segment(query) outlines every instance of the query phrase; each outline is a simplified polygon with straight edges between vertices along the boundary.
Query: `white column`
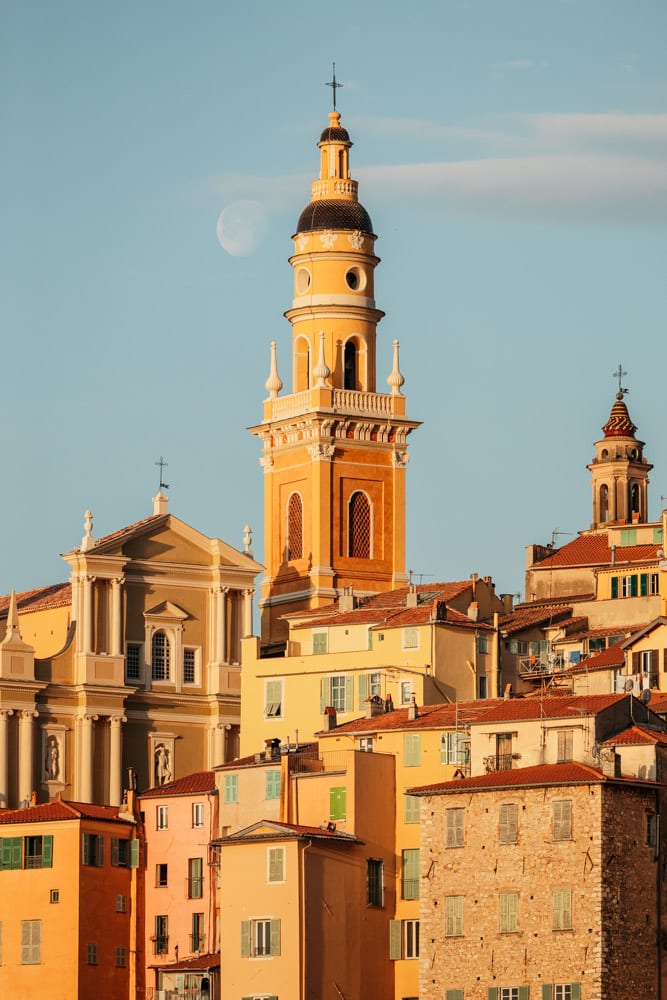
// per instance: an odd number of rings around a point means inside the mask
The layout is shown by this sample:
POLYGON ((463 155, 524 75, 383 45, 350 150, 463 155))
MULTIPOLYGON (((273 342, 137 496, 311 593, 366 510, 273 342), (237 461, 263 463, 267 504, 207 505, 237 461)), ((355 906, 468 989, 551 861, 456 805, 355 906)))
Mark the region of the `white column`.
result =
POLYGON ((252 614, 252 599, 255 592, 253 588, 248 588, 243 591, 243 628, 242 633, 243 639, 253 635, 252 614))
POLYGON ((30 801, 33 788, 33 721, 39 714, 33 709, 28 710, 20 710, 19 715, 19 802, 30 801))
POLYGON ((121 586, 124 581, 124 577, 116 577, 111 579, 111 620, 110 651, 111 655, 119 655, 123 652, 122 647, 122 626, 121 603, 121 586))
POLYGON ((93 723, 99 717, 89 714, 84 714, 79 717, 81 741, 79 760, 79 776, 78 785, 81 802, 92 802, 93 778, 92 743, 92 729, 93 723))
POLYGON ((226 613, 227 609, 227 596, 229 589, 228 587, 222 587, 216 590, 216 631, 215 662, 220 663, 227 663, 226 637, 227 617, 226 613))
POLYGON ((83 579, 83 603, 82 630, 83 652, 88 653, 92 652, 93 638, 93 617, 92 613, 93 603, 93 595, 92 588, 94 577, 86 575, 83 579))
POLYGON ((9 716, 13 714, 13 710, 0 710, 0 808, 8 808, 8 781, 9 777, 8 768, 8 745, 7 720, 9 716))
POLYGON ((109 791, 109 804, 113 806, 120 805, 122 800, 122 733, 121 726, 128 720, 123 716, 111 716, 110 721, 110 768, 109 791))

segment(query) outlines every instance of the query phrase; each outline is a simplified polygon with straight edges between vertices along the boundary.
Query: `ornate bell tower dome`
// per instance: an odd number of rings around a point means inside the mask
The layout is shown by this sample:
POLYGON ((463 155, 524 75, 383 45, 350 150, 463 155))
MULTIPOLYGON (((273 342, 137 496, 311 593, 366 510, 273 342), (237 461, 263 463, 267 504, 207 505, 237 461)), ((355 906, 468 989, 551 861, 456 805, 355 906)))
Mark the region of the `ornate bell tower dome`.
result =
POLYGON ((397 340, 393 348, 393 367, 387 380, 390 393, 376 392, 376 329, 384 314, 375 305, 374 273, 379 261, 370 216, 357 197, 357 182, 350 177, 349 154, 352 144, 335 108, 319 140, 320 177, 312 183, 311 200, 299 217, 294 241, 292 306, 285 314, 292 327, 292 393, 280 395, 284 385, 278 373, 275 341, 271 346, 271 364, 262 423, 249 429, 263 441, 262 465, 265 473, 265 574, 260 602, 263 646, 282 642, 288 633, 282 614, 329 604, 346 587, 362 597, 405 584, 405 480, 408 434, 420 424, 406 418, 397 340))
POLYGON ((619 388, 608 419, 603 428, 604 438, 595 443, 596 454, 588 468, 591 472, 593 517, 591 525, 592 531, 610 523, 645 523, 648 519, 648 504, 647 489, 649 481, 648 474, 653 467, 643 456, 644 443, 635 437, 636 428, 630 417, 624 398, 628 391, 621 386, 621 378, 625 373, 618 367, 619 388))

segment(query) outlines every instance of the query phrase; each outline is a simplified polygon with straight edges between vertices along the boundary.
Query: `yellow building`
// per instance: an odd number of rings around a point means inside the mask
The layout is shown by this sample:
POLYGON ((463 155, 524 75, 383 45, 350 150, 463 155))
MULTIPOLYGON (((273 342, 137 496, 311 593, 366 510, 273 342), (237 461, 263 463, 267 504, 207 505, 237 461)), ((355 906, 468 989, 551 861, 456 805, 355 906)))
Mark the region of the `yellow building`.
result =
POLYGON ((320 174, 312 186, 312 198, 299 218, 291 263, 294 275, 293 303, 286 315, 292 326, 292 392, 281 395, 283 384, 278 372, 274 342, 262 422, 250 430, 262 440, 265 500, 265 571, 261 596, 263 647, 283 644, 287 631, 281 615, 300 608, 317 608, 330 603, 343 588, 352 586, 360 596, 396 588, 407 582, 405 563, 405 481, 408 435, 419 423, 407 419, 396 340, 392 368, 388 378, 389 394, 376 390, 377 326, 383 315, 375 303, 374 272, 378 262, 371 219, 357 197, 357 182, 351 178, 349 162, 350 138, 334 110, 320 138, 320 174))
POLYGON ((62 791, 79 801, 119 804, 123 769, 133 768, 139 786, 145 789, 237 756, 240 709, 240 643, 252 630, 253 579, 260 568, 248 550, 240 552, 222 541, 206 537, 167 512, 167 498, 159 492, 151 516, 103 538, 94 539, 89 511, 81 545, 63 556, 70 568, 70 582, 6 598, 0 606, 0 625, 4 625, 4 637, 0 643, 0 807, 26 804, 35 793, 39 801, 51 799, 62 791))

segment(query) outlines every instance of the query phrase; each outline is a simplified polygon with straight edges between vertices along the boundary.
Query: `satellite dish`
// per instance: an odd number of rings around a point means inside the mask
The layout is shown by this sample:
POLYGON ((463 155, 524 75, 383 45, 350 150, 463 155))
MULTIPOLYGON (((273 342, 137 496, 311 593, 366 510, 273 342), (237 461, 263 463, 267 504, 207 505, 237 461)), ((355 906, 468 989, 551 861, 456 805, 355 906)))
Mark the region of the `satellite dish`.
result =
POLYGON ((626 692, 630 692, 633 690, 634 684, 633 679, 629 678, 625 681, 624 686, 624 691, 626 692))
POLYGON ((594 743, 591 749, 591 753, 594 759, 599 759, 600 755, 600 748, 598 744, 594 743))
POLYGON ((644 689, 641 693, 640 697, 640 701, 645 705, 646 705, 650 702, 652 695, 651 689, 644 689))

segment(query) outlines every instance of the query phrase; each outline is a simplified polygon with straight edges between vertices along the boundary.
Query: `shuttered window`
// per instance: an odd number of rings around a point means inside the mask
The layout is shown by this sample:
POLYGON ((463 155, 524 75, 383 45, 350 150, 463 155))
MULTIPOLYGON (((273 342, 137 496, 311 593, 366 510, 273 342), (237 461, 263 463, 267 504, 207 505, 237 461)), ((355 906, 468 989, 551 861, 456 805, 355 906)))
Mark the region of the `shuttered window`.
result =
POLYGON ((464 847, 464 808, 450 808, 445 810, 445 844, 447 848, 464 847))
POLYGON ((518 929, 518 894, 513 892, 511 893, 501 893, 499 897, 499 916, 500 920, 499 927, 501 933, 515 933, 518 929))
POLYGON ((41 934, 42 924, 41 920, 25 920, 21 922, 21 964, 41 964, 41 934))
POLYGON ((267 771, 265 777, 265 798, 268 800, 278 799, 280 796, 280 781, 281 771, 272 769, 267 771))
POLYGON ((445 899, 445 935, 449 937, 456 936, 462 936, 464 932, 464 898, 461 894, 456 896, 447 896, 445 899))
POLYGON ((553 840, 572 840, 572 804, 571 800, 555 800, 552 805, 553 811, 553 840))
POLYGON ((420 809, 421 801, 420 797, 407 794, 404 794, 404 823, 420 823, 420 809))
POLYGON ((415 766, 420 766, 421 762, 421 735, 417 733, 404 733, 404 764, 406 767, 415 766))
POLYGON ((568 930, 572 929, 572 889, 558 889, 553 891, 553 930, 568 930))
POLYGON ((330 820, 346 820, 346 787, 331 787, 329 796, 330 802, 330 820))
POLYGON ((268 882, 273 883, 281 883, 285 881, 285 849, 281 847, 273 847, 268 849, 267 856, 268 882))
POLYGON ((516 844, 518 837, 518 808, 516 804, 512 803, 504 803, 500 805, 499 826, 499 842, 502 844, 516 844))
POLYGON ((418 899, 420 886, 420 850, 418 849, 408 849, 402 851, 402 899, 418 899))

